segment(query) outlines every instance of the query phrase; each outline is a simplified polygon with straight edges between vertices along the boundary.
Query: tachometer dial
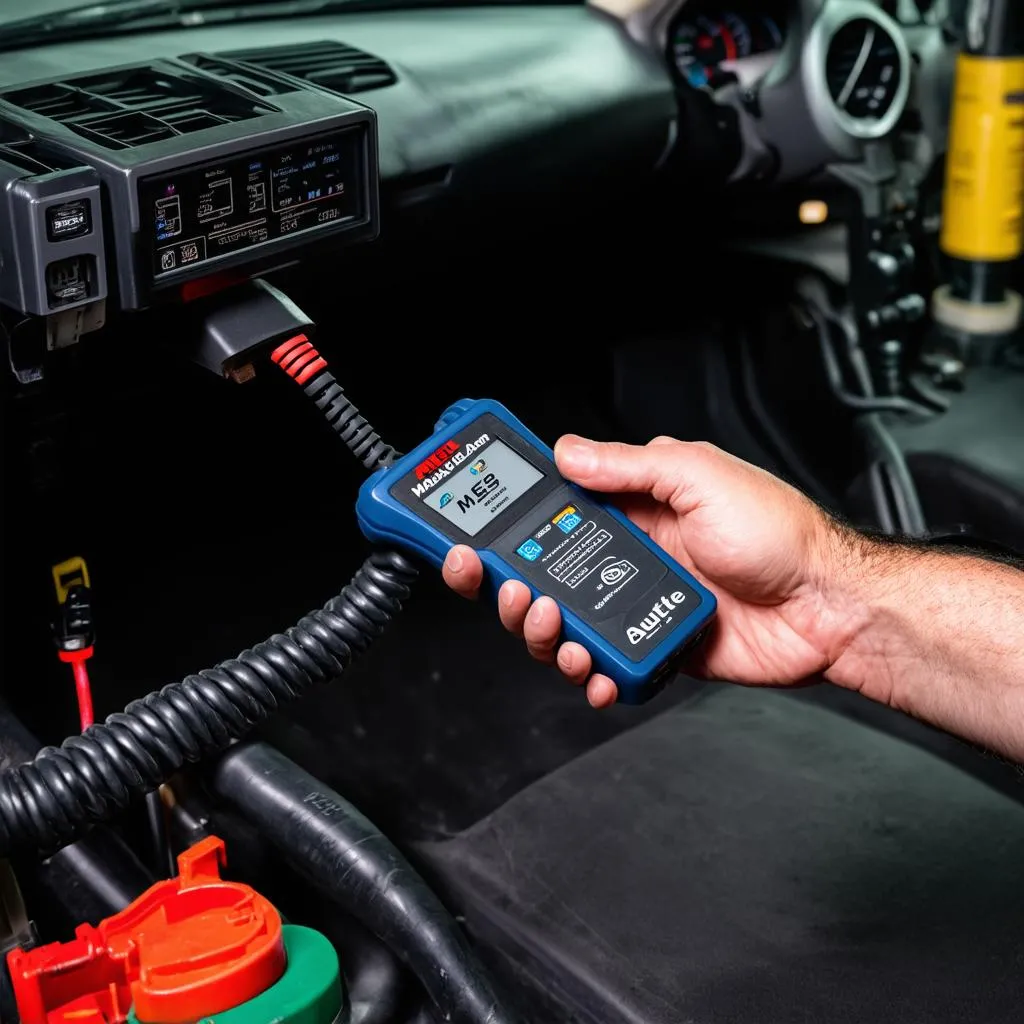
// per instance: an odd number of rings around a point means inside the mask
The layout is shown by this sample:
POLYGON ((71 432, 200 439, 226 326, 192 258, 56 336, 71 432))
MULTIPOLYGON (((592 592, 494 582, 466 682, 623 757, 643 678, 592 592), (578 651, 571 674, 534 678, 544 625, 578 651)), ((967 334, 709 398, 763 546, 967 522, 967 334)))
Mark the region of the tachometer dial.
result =
POLYGON ((691 22, 682 22, 676 29, 673 42, 673 48, 677 65, 681 70, 690 65, 695 63, 705 67, 713 67, 726 60, 735 59, 737 54, 735 40, 724 21, 705 17, 699 17, 691 22))
POLYGON ((724 13, 721 20, 725 30, 732 39, 736 57, 741 58, 749 56, 754 52, 752 27, 747 20, 734 13, 724 13))
POLYGON ((713 81, 715 69, 724 63, 779 49, 784 38, 778 24, 773 18, 762 14, 746 16, 731 11, 714 17, 701 16, 681 22, 675 28, 672 38, 673 57, 680 75, 692 85, 701 86, 713 81))

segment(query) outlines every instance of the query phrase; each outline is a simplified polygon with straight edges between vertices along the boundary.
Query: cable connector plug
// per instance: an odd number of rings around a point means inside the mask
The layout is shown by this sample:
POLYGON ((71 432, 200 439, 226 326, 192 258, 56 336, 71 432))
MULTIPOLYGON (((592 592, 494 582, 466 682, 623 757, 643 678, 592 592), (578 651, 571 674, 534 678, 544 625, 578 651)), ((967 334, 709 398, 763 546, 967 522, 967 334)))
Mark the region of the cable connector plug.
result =
POLYGON ((68 588, 66 598, 60 606, 54 626, 55 641, 60 652, 65 653, 80 652, 93 646, 95 637, 94 622, 90 587, 83 583, 77 583, 68 588))
POLYGON ((94 715, 91 684, 86 663, 94 653, 95 632, 90 587, 85 582, 77 582, 67 587, 54 624, 54 636, 60 661, 71 666, 75 683, 81 729, 85 730, 94 723, 94 715))
POLYGON ((192 357, 194 361, 218 375, 239 383, 247 382, 255 376, 254 359, 259 348, 276 344, 300 332, 312 330, 312 320, 286 295, 263 279, 254 279, 198 298, 185 307, 189 322, 186 330, 193 341, 192 357))

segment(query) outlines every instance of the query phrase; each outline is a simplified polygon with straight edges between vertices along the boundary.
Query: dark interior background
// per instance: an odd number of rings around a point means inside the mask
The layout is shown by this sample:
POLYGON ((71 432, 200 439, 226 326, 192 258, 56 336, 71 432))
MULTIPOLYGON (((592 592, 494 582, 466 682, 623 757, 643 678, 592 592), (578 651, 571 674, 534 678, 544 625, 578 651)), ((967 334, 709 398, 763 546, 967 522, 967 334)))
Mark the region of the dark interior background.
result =
MULTIPOLYGON (((10 379, 4 381, 3 679, 14 707, 42 743, 55 743, 76 729, 71 673, 56 658, 49 627, 53 606, 50 564, 74 554, 84 554, 91 570, 97 622, 96 656, 90 664, 98 719, 151 690, 228 656, 289 624, 340 588, 368 552, 352 514, 361 471, 292 382, 268 363, 248 385, 231 385, 193 364, 174 309, 123 318, 55 361, 43 382, 16 395, 10 379)), ((654 192, 629 218, 610 223, 586 197, 521 214, 513 204, 485 221, 478 210, 391 211, 382 240, 273 278, 317 321, 317 342, 348 392, 387 439, 404 448, 420 441, 449 402, 465 395, 500 398, 550 442, 570 430, 601 438, 647 439, 660 431, 715 439, 710 395, 702 362, 706 346, 727 343, 714 332, 719 313, 735 307, 737 286, 708 261, 636 259, 635 252, 671 252, 683 224, 692 231, 696 210, 673 214, 654 192)), ((686 693, 682 685, 643 712, 621 709, 595 716, 581 697, 527 657, 484 608, 464 606, 427 571, 401 620, 344 682, 307 699, 270 727, 277 740, 323 771, 327 762, 346 792, 383 825, 412 835, 442 833, 461 828, 543 773, 686 693)), ((742 284, 743 302, 753 305, 759 281, 742 284)), ((724 435, 718 440, 735 449, 749 439, 724 435)))

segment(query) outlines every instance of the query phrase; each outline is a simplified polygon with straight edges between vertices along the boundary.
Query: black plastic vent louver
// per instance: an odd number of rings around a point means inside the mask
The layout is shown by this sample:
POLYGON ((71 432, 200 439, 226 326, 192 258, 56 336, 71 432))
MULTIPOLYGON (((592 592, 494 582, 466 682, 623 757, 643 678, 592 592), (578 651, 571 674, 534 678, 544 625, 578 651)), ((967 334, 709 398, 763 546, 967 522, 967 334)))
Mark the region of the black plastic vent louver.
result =
POLYGON ((246 120, 277 109, 270 105, 186 72, 143 66, 12 91, 0 94, 1 99, 22 109, 61 123, 78 134, 110 149, 125 149, 167 139, 217 125, 246 120))
POLYGON ((75 165, 76 162, 50 152, 29 134, 18 126, 0 120, 0 160, 19 168, 32 175, 45 174, 75 165))
POLYGON ((219 56, 297 78, 324 90, 346 95, 382 88, 395 84, 398 76, 384 60, 347 45, 332 40, 302 45, 221 52, 219 56))
POLYGON ((231 60, 216 57, 203 53, 197 53, 184 56, 180 59, 205 72, 216 76, 261 97, 275 96, 292 90, 289 85, 278 80, 274 76, 263 74, 256 70, 231 60))

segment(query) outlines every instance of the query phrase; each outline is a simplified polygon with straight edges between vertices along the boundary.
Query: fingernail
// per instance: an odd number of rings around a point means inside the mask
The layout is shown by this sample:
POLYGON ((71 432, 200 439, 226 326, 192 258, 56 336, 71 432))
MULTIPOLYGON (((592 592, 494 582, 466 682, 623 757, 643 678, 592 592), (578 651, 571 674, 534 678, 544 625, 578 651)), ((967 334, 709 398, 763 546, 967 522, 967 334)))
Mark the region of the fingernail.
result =
POLYGON ((513 589, 507 585, 503 585, 499 592, 499 599, 503 607, 510 608, 514 602, 514 596, 513 589))
POLYGON ((463 560, 461 555, 458 551, 453 549, 448 555, 446 561, 447 568, 453 573, 458 573, 462 571, 463 567, 463 560))
POLYGON ((538 602, 532 606, 529 616, 530 620, 534 625, 538 625, 543 621, 545 609, 543 605, 538 602))
POLYGON ((573 655, 570 649, 563 648, 559 650, 558 661, 560 666, 564 671, 568 672, 572 670, 573 662, 573 655))
POLYGON ((561 466, 572 472, 580 474, 587 474, 593 472, 597 467, 598 457, 594 447, 594 443, 584 438, 573 437, 559 442, 557 448, 557 459, 561 466))

